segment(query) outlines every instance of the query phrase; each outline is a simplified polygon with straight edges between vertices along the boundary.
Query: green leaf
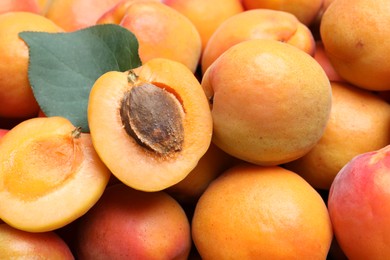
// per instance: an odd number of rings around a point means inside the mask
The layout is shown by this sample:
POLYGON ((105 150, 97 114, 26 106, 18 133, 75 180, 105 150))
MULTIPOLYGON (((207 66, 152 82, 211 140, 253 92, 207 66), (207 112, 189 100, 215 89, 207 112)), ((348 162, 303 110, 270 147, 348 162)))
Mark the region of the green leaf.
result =
POLYGON ((134 34, 122 26, 110 24, 92 26, 78 31, 62 33, 30 32, 22 32, 18 35, 25 41, 29 48, 29 79, 34 95, 42 110, 48 116, 62 116, 67 118, 76 126, 81 127, 83 132, 89 132, 87 113, 89 94, 94 82, 104 73, 110 71, 125 71, 142 65, 138 53, 138 42, 134 34))

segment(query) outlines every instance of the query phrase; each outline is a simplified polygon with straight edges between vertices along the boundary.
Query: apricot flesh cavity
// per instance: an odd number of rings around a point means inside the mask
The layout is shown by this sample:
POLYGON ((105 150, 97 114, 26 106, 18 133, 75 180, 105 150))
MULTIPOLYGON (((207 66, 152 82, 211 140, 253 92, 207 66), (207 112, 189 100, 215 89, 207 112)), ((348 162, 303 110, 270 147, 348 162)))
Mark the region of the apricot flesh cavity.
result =
POLYGON ((69 120, 61 117, 42 117, 26 120, 11 129, 0 141, 0 218, 8 224, 21 230, 33 232, 41 232, 53 230, 66 225, 81 216, 92 207, 102 194, 109 180, 110 173, 105 165, 101 161, 95 151, 89 134, 78 132, 69 120))
POLYGON ((210 108, 205 94, 199 82, 191 71, 184 65, 178 62, 162 58, 156 58, 129 72, 108 72, 101 76, 95 83, 91 90, 88 107, 88 118, 93 144, 100 157, 114 175, 122 182, 133 188, 145 191, 157 191, 170 187, 185 178, 197 164, 200 159, 206 152, 211 142, 212 130, 212 121, 210 108))

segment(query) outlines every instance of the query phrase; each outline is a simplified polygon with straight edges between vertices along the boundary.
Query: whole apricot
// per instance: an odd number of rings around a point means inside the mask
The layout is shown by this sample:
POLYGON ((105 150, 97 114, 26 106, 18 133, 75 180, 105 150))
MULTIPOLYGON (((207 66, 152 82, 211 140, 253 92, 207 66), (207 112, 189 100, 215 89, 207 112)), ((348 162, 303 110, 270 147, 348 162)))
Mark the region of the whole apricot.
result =
POLYGON ((290 1, 282 0, 242 0, 243 5, 246 10, 253 9, 268 9, 284 11, 291 13, 299 19, 303 23, 306 25, 310 25, 314 20, 321 9, 324 0, 288 0, 290 1))
POLYGON ((356 156, 344 166, 336 176, 331 186, 328 201, 328 207, 334 230, 334 232, 341 249, 349 259, 387 259, 390 254, 390 225, 388 219, 390 212, 390 195, 388 191, 390 183, 390 145, 378 150, 365 153, 356 156))
POLYGON ((244 10, 240 0, 215 0, 211 1, 207 0, 161 0, 161 2, 173 8, 183 14, 194 24, 198 31, 200 35, 202 42, 202 49, 203 51, 209 39, 216 29, 220 26, 223 21, 236 14, 240 13, 244 10))
POLYGON ((314 54, 315 48, 315 42, 312 34, 308 27, 300 22, 295 16, 287 12, 267 9, 255 9, 245 11, 234 15, 222 22, 210 38, 203 52, 201 61, 202 71, 205 72, 208 67, 224 52, 233 45, 246 40, 257 39, 271 39, 288 43, 312 55, 314 54))
POLYGON ((331 243, 333 235, 331 223, 325 203, 319 193, 302 178, 297 174, 277 166, 259 166, 251 164, 240 164, 227 170, 210 184, 197 202, 192 220, 192 235, 194 243, 202 259, 326 259, 331 243))
POLYGON ((258 39, 241 42, 231 47, 223 54, 206 70, 201 83, 210 103, 213 122, 213 142, 226 152, 242 160, 261 165, 275 165, 292 161, 306 154, 320 139, 324 131, 329 118, 332 98, 330 83, 323 69, 313 57, 301 50, 289 44, 271 40, 258 39))
POLYGON ((108 187, 102 197, 94 207, 85 215, 80 220, 77 239, 76 253, 79 260, 88 259, 143 259, 147 260, 158 259, 173 259, 184 260, 188 257, 191 247, 190 223, 183 209, 177 201, 163 191, 157 192, 143 192, 132 189, 123 184, 119 184, 108 187))
POLYGON ((0 257, 3 259, 56 259, 71 260, 75 259, 68 245, 53 231, 35 233, 24 231, 14 228, 4 223, 0 224, 0 257))
POLYGON ((118 179, 133 188, 146 191, 156 191, 165 189, 177 183, 186 177, 196 166, 210 146, 212 134, 212 117, 206 96, 199 82, 193 73, 182 63, 167 59, 157 58, 145 63, 136 69, 125 72, 110 71, 104 74, 97 80, 91 89, 88 106, 88 119, 92 140, 95 148, 101 159, 118 179))
POLYGON ((390 2, 386 0, 338 0, 330 4, 322 16, 320 28, 320 32, 323 44, 328 57, 337 73, 344 79, 352 84, 365 89, 372 90, 390 90, 390 43, 388 40, 390 36, 390 28, 383 25, 387 24, 390 18, 390 2))
POLYGON ((40 11, 40 6, 37 1, 38 0, 3 0, 1 1, 0 2, 0 14, 2 13, 20 11, 35 13, 39 13, 40 11))
POLYGON ((307 180, 313 187, 328 190, 337 174, 346 163, 359 154, 379 149, 390 143, 390 104, 387 103, 378 96, 366 90, 351 85, 346 83, 332 82, 332 95, 333 99, 330 117, 324 133, 318 143, 306 154, 302 157, 285 165, 285 167, 299 174, 307 180))
POLYGON ((202 42, 198 31, 195 26, 185 15, 174 9, 158 1, 144 0, 128 0, 118 4, 115 8, 111 9, 99 18, 97 24, 112 23, 116 23, 131 31, 136 37, 139 44, 139 55, 142 62, 145 63, 154 58, 163 58, 177 61, 185 65, 194 73, 198 65, 202 48, 202 42))
POLYGON ((31 117, 37 115, 39 108, 38 104, 33 94, 28 78, 29 51, 25 42, 20 38, 18 34, 23 31, 63 32, 63 30, 52 21, 40 15, 29 12, 8 12, 0 15, 0 105, 0 117, 31 117))
POLYGON ((100 1, 92 0, 52 0, 46 5, 44 15, 65 30, 69 32, 79 30, 91 26, 95 25, 97 21, 103 14, 122 0, 98 0, 100 1))

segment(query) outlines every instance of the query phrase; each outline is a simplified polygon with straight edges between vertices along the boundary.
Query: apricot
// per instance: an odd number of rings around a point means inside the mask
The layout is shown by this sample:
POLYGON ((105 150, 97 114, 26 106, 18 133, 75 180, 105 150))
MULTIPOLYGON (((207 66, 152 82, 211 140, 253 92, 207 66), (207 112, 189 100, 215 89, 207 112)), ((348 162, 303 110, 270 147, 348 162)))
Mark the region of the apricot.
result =
POLYGON ((379 149, 390 143, 390 104, 387 103, 378 96, 366 90, 361 89, 346 83, 331 82, 333 100, 330 117, 324 133, 319 142, 304 156, 292 162, 288 163, 285 167, 303 176, 313 187, 321 189, 329 189, 336 175, 346 163, 359 154, 379 149))
POLYGON ((95 148, 101 159, 118 179, 133 188, 145 191, 157 191, 170 187, 185 178, 195 167, 200 159, 206 152, 211 142, 212 130, 212 117, 206 96, 199 82, 191 71, 181 63, 167 59, 156 58, 133 70, 126 72, 107 72, 98 79, 93 86, 90 93, 88 108, 88 119, 92 140, 95 148))
POLYGON ((190 223, 183 209, 178 202, 166 193, 162 191, 156 192, 144 192, 132 189, 124 184, 118 184, 109 187, 95 206, 84 216, 80 220, 77 236, 76 254, 78 259, 146 259, 150 260, 155 259, 173 259, 184 260, 188 257, 191 247, 191 240, 190 223))
POLYGON ((331 3, 324 13, 321 20, 320 31, 325 50, 336 72, 344 79, 352 84, 365 89, 372 90, 390 90, 390 51, 390 43, 388 40, 390 36, 390 28, 383 25, 387 24, 390 18, 390 6, 388 0, 341 0, 331 3))
POLYGON ((204 50, 202 57, 201 64, 203 72, 224 52, 233 45, 246 40, 257 39, 271 39, 288 43, 312 55, 314 54, 315 46, 315 42, 312 34, 308 27, 303 24, 293 15, 287 12, 265 9, 256 9, 242 12, 232 16, 224 21, 215 31, 209 40, 204 50))
POLYGON ((388 219, 390 212, 390 196, 388 189, 390 182, 390 165, 389 161, 390 155, 390 145, 378 150, 365 153, 356 156, 344 166, 336 176, 331 186, 328 201, 329 214, 332 221, 336 238, 340 247, 348 259, 386 259, 390 254, 390 225, 388 219))
POLYGON ((176 184, 166 189, 167 194, 168 193, 179 202, 182 204, 191 204, 196 202, 206 189, 208 185, 224 171, 240 161, 231 156, 220 149, 215 144, 211 143, 208 149, 205 154, 201 157, 198 163, 194 169, 182 180, 176 184))
POLYGON ((260 166, 244 163, 230 168, 211 183, 197 202, 192 220, 192 235, 194 243, 202 259, 325 259, 329 250, 333 235, 331 222, 326 205, 319 193, 300 176, 279 166, 260 166))
POLYGON ((242 4, 246 10, 257 9, 268 9, 284 11, 291 13, 299 19, 303 23, 306 25, 310 25, 315 19, 317 15, 320 11, 324 0, 288 0, 290 1, 282 0, 242 0, 242 4))
POLYGON ((125 1, 119 4, 114 8, 105 13, 97 22, 99 24, 111 23, 118 24, 131 31, 137 38, 139 45, 139 55, 142 62, 145 63, 151 59, 156 58, 165 58, 180 62, 187 66, 194 73, 198 65, 201 53, 202 43, 199 33, 195 26, 188 18, 178 11, 158 1, 142 0, 131 0, 125 1))
POLYGON ((91 26, 95 25, 97 21, 103 14, 122 0, 102 0, 98 1, 94 0, 51 0, 46 7, 45 16, 46 17, 54 22, 66 31, 70 32, 82 29, 91 26))
POLYGON ((33 94, 28 78, 28 73, 29 51, 25 42, 20 38, 18 34, 23 31, 61 32, 64 31, 50 20, 40 15, 29 12, 9 12, 0 15, 0 105, 0 117, 20 117, 30 117, 34 116, 38 113, 39 107, 37 102, 33 94))
POLYGON ((289 44, 273 40, 257 39, 241 42, 231 47, 222 55, 205 71, 201 84, 210 102, 213 121, 213 142, 227 153, 242 160, 261 165, 275 165, 285 163, 296 159, 307 153, 320 139, 324 131, 329 118, 332 98, 330 83, 323 69, 313 57, 301 50, 289 44))
POLYGON ((236 14, 243 12, 244 10, 240 0, 215 0, 211 1, 207 0, 162 0, 161 2, 175 9, 186 16, 193 23, 197 29, 200 35, 202 42, 202 49, 203 51, 209 39, 216 29, 220 26, 223 21, 236 14))
POLYGON ((68 120, 61 117, 41 117, 23 121, 9 131, 0 140, 0 218, 6 223, 21 230, 32 232, 43 232, 57 229, 73 221, 87 212, 101 196, 109 180, 110 173, 98 156, 95 151, 89 134, 83 133, 68 120))
POLYGON ((314 57, 317 62, 321 65, 328 77, 331 82, 333 81, 342 82, 346 82, 335 70, 328 57, 323 45, 322 41, 316 41, 315 48, 315 52, 313 57, 314 57))
POLYGON ((56 259, 71 260, 75 259, 71 251, 68 246, 57 234, 52 231, 37 233, 33 233, 17 229, 3 223, 4 224, 0 224, 0 255, 2 259, 56 259))
POLYGON ((40 11, 40 7, 37 1, 38 0, 4 0, 0 1, 0 14, 3 13, 9 12, 22 11, 34 13, 39 13, 40 11))

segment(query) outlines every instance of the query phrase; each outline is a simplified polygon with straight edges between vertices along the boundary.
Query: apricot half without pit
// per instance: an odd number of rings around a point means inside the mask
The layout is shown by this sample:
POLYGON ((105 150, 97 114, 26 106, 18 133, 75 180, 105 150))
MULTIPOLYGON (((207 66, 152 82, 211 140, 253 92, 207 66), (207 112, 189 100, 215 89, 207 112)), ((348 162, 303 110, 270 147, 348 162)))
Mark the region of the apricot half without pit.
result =
POLYGON ((211 142, 212 130, 212 121, 210 108, 203 89, 193 73, 184 65, 178 62, 162 58, 156 58, 131 71, 123 72, 107 72, 97 80, 91 90, 88 107, 88 121, 94 146, 102 160, 118 179, 132 188, 145 191, 157 191, 170 187, 185 178, 197 164, 199 160, 206 152, 211 142))
POLYGON ((102 162, 93 148, 90 134, 80 132, 68 119, 61 117, 40 117, 26 120, 15 126, 0 139, 0 218, 9 225, 18 229, 30 232, 44 232, 54 230, 63 227, 83 215, 95 204, 103 193, 111 175, 108 169, 102 162))

